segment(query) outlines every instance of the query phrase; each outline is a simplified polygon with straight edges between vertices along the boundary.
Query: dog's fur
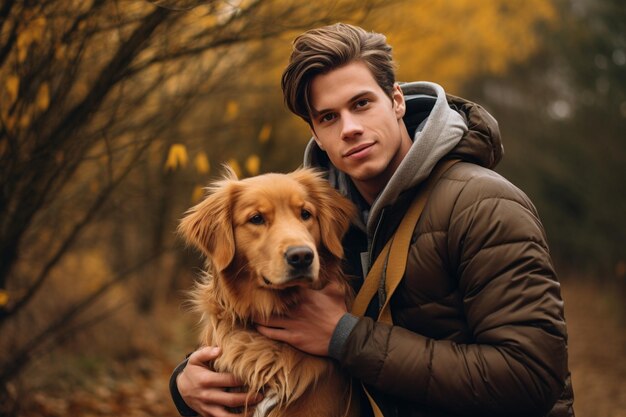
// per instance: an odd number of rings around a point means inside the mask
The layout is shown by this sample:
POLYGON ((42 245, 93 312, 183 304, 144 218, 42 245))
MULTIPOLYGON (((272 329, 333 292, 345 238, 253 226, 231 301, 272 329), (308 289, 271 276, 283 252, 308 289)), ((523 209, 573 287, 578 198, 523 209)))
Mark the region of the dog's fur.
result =
POLYGON ((257 407, 257 415, 292 417, 332 417, 353 416, 358 414, 357 400, 353 402, 349 378, 339 372, 331 360, 306 354, 286 344, 266 338, 255 330, 253 322, 277 314, 283 314, 299 302, 301 289, 306 286, 319 290, 332 280, 339 282, 348 295, 349 286, 341 268, 343 252, 341 240, 355 214, 353 205, 328 185, 321 175, 311 170, 301 169, 288 174, 267 174, 241 180, 230 170, 221 181, 212 184, 206 199, 188 211, 178 227, 187 242, 200 249, 208 259, 207 272, 194 291, 194 304, 203 315, 201 344, 222 347, 223 354, 212 364, 216 370, 230 372, 243 381, 250 393, 262 392, 266 400, 257 407))

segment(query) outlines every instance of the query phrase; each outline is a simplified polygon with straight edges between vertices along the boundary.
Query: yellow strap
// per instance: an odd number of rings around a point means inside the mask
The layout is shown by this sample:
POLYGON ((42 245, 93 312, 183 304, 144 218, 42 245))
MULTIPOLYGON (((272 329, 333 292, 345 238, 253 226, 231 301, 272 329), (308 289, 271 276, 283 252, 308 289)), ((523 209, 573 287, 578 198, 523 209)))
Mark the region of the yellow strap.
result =
MULTIPOLYGON (((378 322, 393 324, 391 312, 389 305, 390 300, 405 273, 409 248, 414 230, 433 188, 445 171, 460 160, 454 159, 440 162, 432 171, 423 188, 414 199, 393 236, 388 241, 376 259, 355 299, 351 310, 352 314, 363 317, 370 302, 377 292, 386 266, 385 286, 386 298, 379 311, 378 322)), ((362 385, 374 413, 375 417, 384 417, 380 409, 364 385, 362 385)))
POLYGON ((386 244, 375 261, 367 275, 361 288, 357 294, 351 309, 351 313, 360 317, 364 316, 367 308, 371 300, 377 292, 379 287, 383 269, 393 238, 391 238, 386 244))

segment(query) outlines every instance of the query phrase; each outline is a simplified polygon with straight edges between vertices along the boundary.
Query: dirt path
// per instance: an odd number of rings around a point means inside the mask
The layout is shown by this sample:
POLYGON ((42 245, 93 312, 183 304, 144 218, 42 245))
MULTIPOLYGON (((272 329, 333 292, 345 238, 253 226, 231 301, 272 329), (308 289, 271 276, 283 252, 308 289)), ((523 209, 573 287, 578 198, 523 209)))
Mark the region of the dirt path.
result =
POLYGON ((562 292, 565 303, 565 309, 569 335, 569 360, 575 396, 575 411, 577 417, 626 417, 626 325, 623 313, 620 320, 620 311, 624 312, 623 295, 589 284, 576 281, 562 283, 562 292))

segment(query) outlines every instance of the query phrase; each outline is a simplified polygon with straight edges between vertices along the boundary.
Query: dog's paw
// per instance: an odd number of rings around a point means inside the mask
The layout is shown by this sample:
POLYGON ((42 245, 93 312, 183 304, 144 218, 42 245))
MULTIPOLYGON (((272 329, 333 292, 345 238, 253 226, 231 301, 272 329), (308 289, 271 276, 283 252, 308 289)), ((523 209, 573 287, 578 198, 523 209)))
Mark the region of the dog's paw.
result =
POLYGON ((264 398, 261 402, 256 405, 255 411, 253 417, 265 417, 275 408, 278 403, 278 397, 270 393, 266 393, 264 398))

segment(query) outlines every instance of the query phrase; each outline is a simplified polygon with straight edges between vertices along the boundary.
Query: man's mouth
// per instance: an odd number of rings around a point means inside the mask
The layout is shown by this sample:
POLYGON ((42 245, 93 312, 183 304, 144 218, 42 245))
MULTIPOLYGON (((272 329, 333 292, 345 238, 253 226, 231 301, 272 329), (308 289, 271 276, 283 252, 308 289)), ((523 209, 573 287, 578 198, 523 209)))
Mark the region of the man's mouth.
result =
POLYGON ((344 153, 343 157, 359 156, 359 154, 360 154, 375 144, 373 143, 366 143, 354 147, 350 149, 346 152, 344 153))

